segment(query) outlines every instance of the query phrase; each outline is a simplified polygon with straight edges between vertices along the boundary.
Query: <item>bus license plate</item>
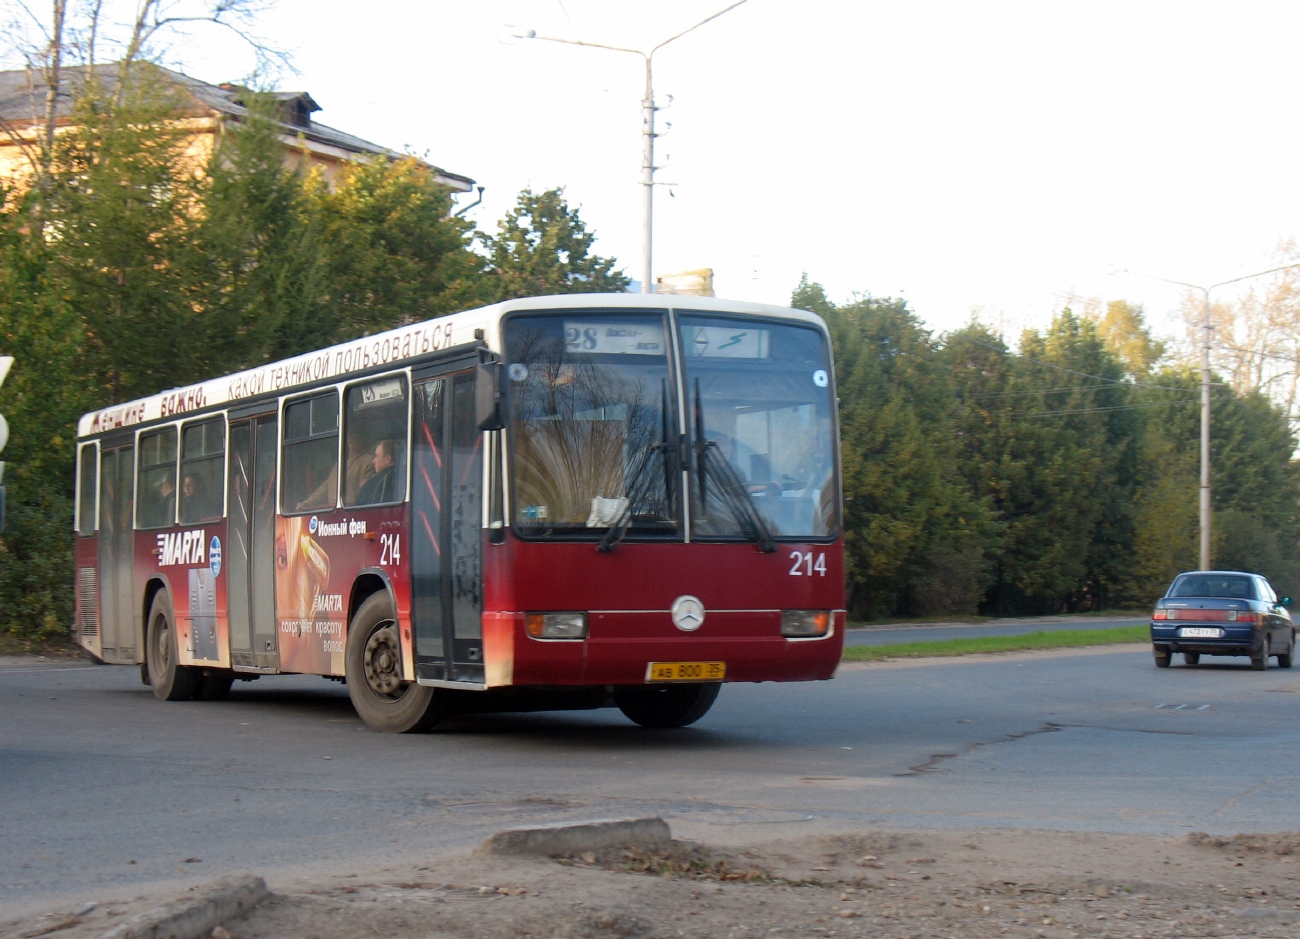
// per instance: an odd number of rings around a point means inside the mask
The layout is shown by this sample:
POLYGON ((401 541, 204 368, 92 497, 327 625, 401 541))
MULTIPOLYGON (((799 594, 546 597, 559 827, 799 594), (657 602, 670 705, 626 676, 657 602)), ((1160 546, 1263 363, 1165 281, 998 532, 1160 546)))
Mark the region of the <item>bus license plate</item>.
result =
POLYGON ((1204 627, 1182 627, 1180 630, 1180 636, 1184 638, 1220 638, 1222 634, 1220 628, 1204 627))
POLYGON ((725 676, 725 662, 653 662, 648 664, 646 682, 699 681, 722 681, 725 676))

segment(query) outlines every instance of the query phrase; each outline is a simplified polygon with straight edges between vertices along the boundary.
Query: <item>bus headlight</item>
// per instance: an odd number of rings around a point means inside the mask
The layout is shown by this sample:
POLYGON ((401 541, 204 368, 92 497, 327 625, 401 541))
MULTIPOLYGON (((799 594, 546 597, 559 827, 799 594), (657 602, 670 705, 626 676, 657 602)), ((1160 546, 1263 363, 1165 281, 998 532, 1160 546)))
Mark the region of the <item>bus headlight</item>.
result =
POLYGON ((781 622, 781 636, 789 638, 804 638, 821 637, 827 635, 831 622, 831 613, 827 611, 783 611, 781 622))
POLYGON ((557 612, 553 613, 530 613, 526 615, 527 631, 530 637, 540 639, 582 639, 587 637, 587 614, 583 612, 557 612))

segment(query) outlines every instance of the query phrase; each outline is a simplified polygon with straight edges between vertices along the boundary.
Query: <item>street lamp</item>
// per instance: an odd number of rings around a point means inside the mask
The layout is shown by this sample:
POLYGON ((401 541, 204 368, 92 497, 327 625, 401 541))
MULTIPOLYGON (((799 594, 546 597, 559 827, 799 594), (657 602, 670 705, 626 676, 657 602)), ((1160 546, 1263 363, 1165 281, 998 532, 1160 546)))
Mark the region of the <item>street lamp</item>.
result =
POLYGON ((571 39, 539 35, 535 30, 522 30, 511 33, 515 38, 534 39, 636 54, 643 58, 645 67, 645 86, 642 108, 643 121, 642 142, 643 227, 642 265, 643 269, 642 293, 654 293, 654 282, 652 272, 652 242, 654 174, 657 168, 654 164, 655 116, 657 109, 654 99, 652 73, 652 60, 656 52, 674 41, 743 4, 747 0, 738 0, 686 29, 664 40, 646 52, 642 50, 571 39))
POLYGON ((1207 286, 1203 286, 1126 270, 1125 273, 1180 286, 1201 292, 1203 299, 1203 320, 1202 327, 1204 334, 1202 353, 1200 467, 1199 508, 1200 535, 1199 569, 1209 571, 1211 555, 1210 433, 1211 405, 1210 355, 1213 329, 1211 314, 1210 294, 1214 289, 1269 274, 1297 268, 1300 264, 1291 264, 1245 275, 1207 286))

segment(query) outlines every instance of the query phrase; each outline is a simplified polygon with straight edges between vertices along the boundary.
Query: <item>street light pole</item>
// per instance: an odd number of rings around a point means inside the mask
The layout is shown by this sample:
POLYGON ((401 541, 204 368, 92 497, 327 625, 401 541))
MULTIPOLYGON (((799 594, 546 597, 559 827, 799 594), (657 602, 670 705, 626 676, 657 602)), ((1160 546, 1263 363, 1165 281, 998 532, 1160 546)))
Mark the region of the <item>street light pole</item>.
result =
POLYGON ((538 35, 533 29, 513 33, 516 38, 534 39, 636 54, 643 58, 645 69, 645 87, 642 103, 642 172, 643 200, 642 293, 654 293, 653 266, 653 205, 654 175, 657 168, 654 163, 655 114, 658 109, 655 103, 653 87, 653 57, 656 52, 674 41, 743 4, 747 0, 737 0, 728 6, 661 42, 648 52, 642 50, 571 39, 538 35))
POLYGON ((1203 298, 1201 392, 1199 515, 1199 570, 1211 569, 1211 544, 1212 520, 1210 471, 1211 457, 1210 437, 1211 417, 1211 352, 1213 325, 1210 294, 1213 289, 1269 274, 1297 268, 1300 264, 1292 264, 1246 275, 1207 286, 1198 285, 1126 270, 1130 274, 1180 286, 1200 292, 1203 298))

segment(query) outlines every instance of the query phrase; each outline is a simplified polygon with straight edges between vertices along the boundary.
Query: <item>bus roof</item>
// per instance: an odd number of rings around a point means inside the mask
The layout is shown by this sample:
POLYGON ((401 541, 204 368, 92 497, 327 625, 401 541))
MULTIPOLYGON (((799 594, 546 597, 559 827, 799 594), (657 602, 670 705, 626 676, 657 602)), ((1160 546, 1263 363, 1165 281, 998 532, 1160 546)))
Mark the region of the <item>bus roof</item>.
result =
POLYGON ((477 329, 490 348, 500 349, 500 321, 506 314, 524 311, 579 310, 679 310, 789 318, 825 327, 817 314, 772 305, 694 296, 659 294, 570 294, 517 299, 416 323, 195 384, 188 385, 84 414, 78 422, 78 437, 88 437, 122 428, 148 423, 292 389, 328 379, 341 379, 382 366, 399 364, 477 341, 477 329))

